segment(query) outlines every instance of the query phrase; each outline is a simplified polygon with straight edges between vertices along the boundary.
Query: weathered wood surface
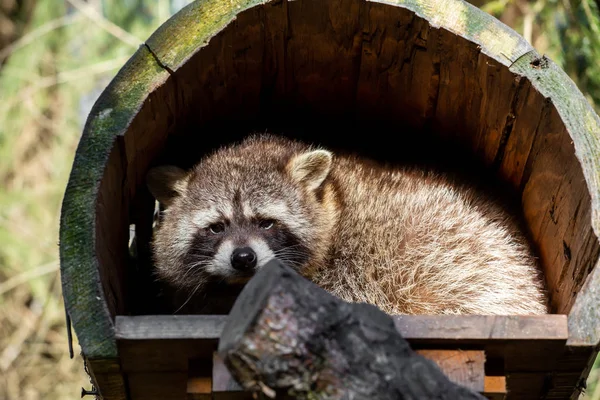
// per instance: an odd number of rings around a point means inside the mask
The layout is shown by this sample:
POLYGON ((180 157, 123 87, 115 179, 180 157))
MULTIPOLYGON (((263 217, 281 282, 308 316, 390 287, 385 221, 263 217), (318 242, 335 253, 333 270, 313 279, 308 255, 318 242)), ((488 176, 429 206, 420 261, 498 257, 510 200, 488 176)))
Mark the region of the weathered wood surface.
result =
POLYGON ((506 398, 507 394, 506 378, 503 376, 486 376, 484 386, 484 396, 491 400, 503 400, 506 398))
MULTIPOLYGON (((390 134, 407 141, 408 127, 462 143, 517 191, 526 222, 544 265, 554 311, 568 315, 569 347, 558 350, 553 340, 519 357, 523 342, 508 340, 496 352, 523 363, 508 363, 514 374, 535 372, 527 360, 561 353, 560 362, 549 363, 522 393, 535 386, 553 395, 546 382, 555 382, 555 396, 564 395, 584 377, 600 338, 600 243, 600 120, 572 82, 553 62, 541 56, 514 31, 461 0, 299 0, 295 1, 203 0, 189 5, 155 32, 119 72, 92 109, 79 144, 61 212, 60 250, 63 291, 67 308, 83 350, 92 365, 117 359, 119 345, 130 355, 142 354, 157 342, 131 340, 117 345, 114 318, 120 314, 152 312, 154 292, 139 290, 150 282, 148 242, 152 201, 142 184, 145 172, 171 140, 182 144, 175 153, 181 159, 242 134, 211 133, 207 125, 230 120, 273 122, 298 123, 327 115, 333 122, 378 121, 391 128, 385 132, 370 129, 368 142, 351 142, 336 124, 312 137, 360 149, 385 158, 397 150, 386 143, 390 134), (131 222, 140 240, 140 259, 134 264, 128 257, 124 240, 131 222), (550 370, 565 365, 570 367, 551 376, 550 370)), ((193 341, 179 341, 180 351, 193 341)), ((495 363, 494 349, 485 349, 495 363)), ((458 317, 456 323, 461 326, 469 322, 458 317)))
MULTIPOLYGON (((408 340, 431 344, 442 342, 453 343, 459 346, 497 342, 520 341, 529 341, 533 346, 536 341, 564 342, 568 339, 567 317, 563 315, 523 316, 481 316, 477 315, 459 316, 447 315, 439 316, 417 315, 397 315, 392 317, 399 334, 408 340)), ((116 316, 115 331, 117 339, 130 341, 176 339, 180 340, 193 339, 219 339, 228 316, 224 315, 154 315, 150 316, 116 316)))
MULTIPOLYGON (((415 353, 396 330, 392 318, 372 305, 347 303, 335 297, 290 269, 272 260, 246 285, 230 313, 219 342, 219 354, 236 380, 247 390, 273 395, 278 391, 293 393, 296 398, 417 399, 485 399, 476 392, 451 382, 433 362, 415 353)), ((483 362, 479 365, 483 374, 483 362)))
MULTIPOLYGON (((543 379, 539 387, 535 387, 535 379, 528 382, 519 378, 523 374, 547 374, 551 378, 555 375, 559 380, 571 371, 582 370, 581 363, 589 360, 589 354, 571 354, 571 360, 559 366, 564 372, 556 371, 556 356, 564 351, 564 346, 568 337, 567 318, 563 315, 540 316, 393 316, 396 330, 419 352, 426 352, 433 348, 470 349, 480 349, 487 354, 489 368, 499 374, 511 374, 505 384, 518 390, 524 390, 524 398, 543 391, 543 379), (518 388, 522 383, 525 388, 518 388), (510 377, 516 376, 513 382, 510 377)), ((134 371, 185 371, 190 360, 195 360, 209 365, 226 321, 227 316, 202 316, 196 315, 174 316, 163 315, 159 316, 117 316, 116 321, 116 334, 123 363, 123 372, 134 371)), ((213 376, 213 391, 216 396, 231 396, 234 386, 230 386, 229 380, 221 375, 213 376)), ((498 392, 495 398, 500 398, 504 395, 498 392)))
POLYGON ((99 392, 103 400, 128 400, 125 378, 120 367, 118 359, 97 360, 86 360, 87 368, 94 386, 99 392))

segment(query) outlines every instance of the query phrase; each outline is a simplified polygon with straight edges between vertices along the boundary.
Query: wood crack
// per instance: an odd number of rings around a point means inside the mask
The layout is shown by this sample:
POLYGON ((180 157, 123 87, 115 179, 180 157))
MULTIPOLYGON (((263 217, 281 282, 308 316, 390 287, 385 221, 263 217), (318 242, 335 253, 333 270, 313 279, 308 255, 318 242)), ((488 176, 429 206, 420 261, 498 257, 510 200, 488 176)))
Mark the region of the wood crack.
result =
POLYGON ((369 16, 369 4, 365 2, 361 2, 359 6, 358 17, 359 22, 357 27, 358 31, 354 34, 359 36, 358 47, 356 50, 357 54, 354 57, 354 63, 353 67, 354 79, 353 95, 354 103, 352 108, 356 114, 358 99, 358 91, 363 65, 363 60, 364 42, 370 42, 365 39, 365 29, 369 16))
POLYGON ((142 45, 145 46, 152 56, 157 64, 171 75, 175 74, 174 73, 174 72, 170 67, 163 63, 152 49, 146 42, 142 45))
MULTIPOLYGON (((429 85, 429 91, 425 113, 425 125, 427 130, 430 129, 431 124, 432 124, 436 114, 440 91, 441 65, 441 60, 439 52, 435 51, 433 57, 433 61, 432 65, 433 69, 433 72, 430 78, 429 85)), ((438 46, 439 44, 440 36, 437 36, 438 42, 438 46)))
POLYGON ((551 104, 547 98, 544 103, 542 111, 535 127, 534 136, 531 142, 531 146, 523 167, 523 171, 521 176, 521 180, 519 188, 520 192, 522 193, 530 178, 532 170, 533 162, 536 158, 538 152, 534 152, 535 146, 538 139, 539 135, 540 128, 543 122, 546 121, 549 115, 551 104))
POLYGON ((506 150, 506 146, 512 132, 517 115, 517 108, 524 88, 527 82, 526 78, 519 76, 516 90, 510 105, 508 113, 506 117, 498 148, 493 164, 493 169, 498 169, 502 163, 506 150))

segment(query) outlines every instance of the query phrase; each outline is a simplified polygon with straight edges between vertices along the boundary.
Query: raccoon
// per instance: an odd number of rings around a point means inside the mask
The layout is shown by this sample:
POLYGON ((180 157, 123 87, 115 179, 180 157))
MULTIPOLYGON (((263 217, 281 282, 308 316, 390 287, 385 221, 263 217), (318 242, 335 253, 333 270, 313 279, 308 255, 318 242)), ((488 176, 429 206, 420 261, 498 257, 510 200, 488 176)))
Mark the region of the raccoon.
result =
POLYGON ((530 245, 510 215, 494 202, 484 198, 472 188, 457 184, 445 176, 421 170, 387 166, 355 155, 334 155, 331 151, 279 136, 264 134, 253 135, 238 143, 224 147, 205 157, 189 172, 173 166, 151 168, 147 176, 148 188, 165 209, 153 239, 153 254, 158 277, 193 294, 215 281, 233 285, 242 285, 270 260, 276 258, 333 294, 347 301, 371 303, 389 314, 463 314, 508 315, 543 314, 548 312, 545 286, 530 245))

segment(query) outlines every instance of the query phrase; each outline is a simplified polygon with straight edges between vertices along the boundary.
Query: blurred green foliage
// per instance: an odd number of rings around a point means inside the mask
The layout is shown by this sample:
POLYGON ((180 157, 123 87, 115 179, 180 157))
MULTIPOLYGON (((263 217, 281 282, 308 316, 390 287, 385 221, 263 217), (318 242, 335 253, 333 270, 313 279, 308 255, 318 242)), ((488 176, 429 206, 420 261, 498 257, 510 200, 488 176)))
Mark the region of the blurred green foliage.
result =
POLYGON ((545 53, 562 67, 567 72, 598 112, 600 111, 600 0, 539 0, 535 1, 513 0, 491 0, 480 5, 481 8, 503 21, 521 34, 540 52, 545 53))

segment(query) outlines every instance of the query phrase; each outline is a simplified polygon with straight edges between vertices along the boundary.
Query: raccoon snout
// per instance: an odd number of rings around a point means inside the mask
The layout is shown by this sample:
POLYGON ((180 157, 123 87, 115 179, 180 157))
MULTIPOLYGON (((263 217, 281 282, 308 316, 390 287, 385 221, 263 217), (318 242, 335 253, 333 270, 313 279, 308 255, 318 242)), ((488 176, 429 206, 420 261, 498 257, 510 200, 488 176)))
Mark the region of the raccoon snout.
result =
POLYGON ((236 248, 233 252, 231 256, 231 264, 235 270, 245 271, 253 269, 256 265, 257 261, 256 253, 252 249, 248 247, 244 247, 242 248, 236 248))

